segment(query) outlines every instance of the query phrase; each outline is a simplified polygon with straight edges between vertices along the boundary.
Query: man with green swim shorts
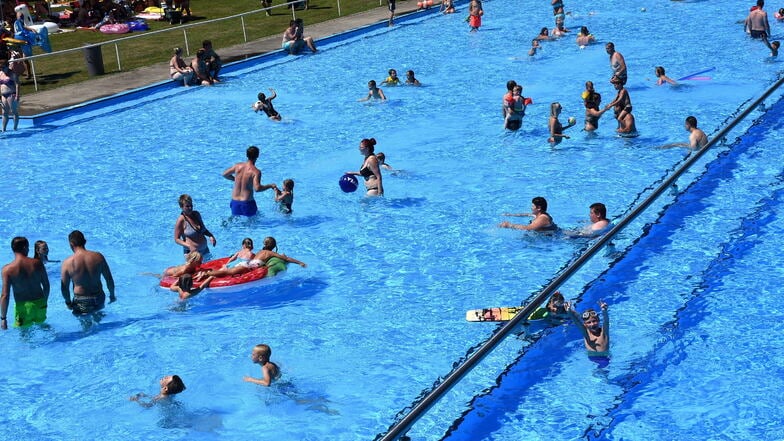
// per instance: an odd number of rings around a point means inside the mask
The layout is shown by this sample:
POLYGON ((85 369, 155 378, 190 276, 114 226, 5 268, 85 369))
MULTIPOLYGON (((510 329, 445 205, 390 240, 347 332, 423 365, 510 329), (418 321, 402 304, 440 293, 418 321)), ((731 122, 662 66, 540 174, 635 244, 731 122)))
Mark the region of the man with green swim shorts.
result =
POLYGON ((47 273, 41 260, 29 258, 29 241, 24 237, 15 237, 10 244, 15 257, 13 261, 2 268, 2 292, 0 296, 0 329, 7 330, 7 312, 9 304, 9 292, 13 290, 15 305, 15 326, 20 327, 30 326, 34 323, 43 323, 46 318, 46 311, 50 287, 47 273))

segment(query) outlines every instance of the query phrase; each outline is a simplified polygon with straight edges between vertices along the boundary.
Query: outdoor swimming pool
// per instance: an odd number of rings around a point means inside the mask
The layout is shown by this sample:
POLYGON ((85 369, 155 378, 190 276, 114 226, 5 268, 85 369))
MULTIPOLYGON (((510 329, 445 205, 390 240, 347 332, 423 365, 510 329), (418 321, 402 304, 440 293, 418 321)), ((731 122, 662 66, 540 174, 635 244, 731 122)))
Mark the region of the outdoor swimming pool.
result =
MULTIPOLYGON (((225 84, 205 89, 151 91, 149 97, 96 114, 75 113, 54 124, 9 136, 2 154, 7 163, 0 206, 0 236, 48 240, 52 259, 68 256, 67 235, 74 228, 85 232, 88 248, 103 252, 113 269, 118 299, 101 324, 85 332, 65 308, 58 291, 59 267, 52 265, 48 329, 4 332, 0 345, 5 356, 8 439, 81 439, 86 431, 110 439, 370 439, 387 428, 397 414, 494 329, 492 325, 464 322, 465 309, 519 303, 542 286, 586 244, 496 229, 501 213, 529 211, 531 197, 546 196, 556 223, 565 228, 580 226, 592 202, 604 201, 612 218, 620 215, 683 158, 684 150, 654 147, 686 139, 682 119, 693 113, 709 135, 778 76, 779 63, 766 61, 762 45, 744 38, 737 23, 747 11, 728 2, 651 2, 644 13, 618 0, 567 6, 569 28, 587 25, 600 42, 581 51, 571 37, 548 43, 534 60, 524 55, 541 25, 553 26, 550 8, 522 12, 513 1, 486 2, 485 26, 469 35, 463 13, 422 18, 324 47, 319 55, 264 62, 229 73, 225 84), (229 296, 207 292, 181 306, 148 275, 183 259, 172 236, 179 194, 188 192, 218 240, 215 257, 236 252, 243 237, 276 236, 280 251, 307 262, 254 290, 229 296), (603 43, 612 40, 626 57, 640 138, 631 141, 613 137, 611 117, 604 118, 596 138, 571 130, 573 137, 554 148, 546 143, 549 102, 561 101, 565 116, 581 116, 583 81, 593 80, 607 104, 613 97, 603 43), (219 175, 227 166, 242 160, 248 144, 260 145, 264 182, 296 181, 293 216, 277 214, 269 193, 258 194, 261 215, 251 220, 228 218, 231 185, 219 175), (370 200, 338 191, 337 178, 361 164, 358 143, 371 136, 399 173, 385 173, 386 198, 370 200), (515 78, 534 101, 518 134, 501 131, 500 102, 508 79, 515 78), (143 409, 126 399, 136 392, 156 393, 157 378, 176 372, 189 387, 172 409, 143 409), (388 103, 358 103, 368 79, 383 80, 388 68, 415 70, 423 88, 386 88, 388 103), (259 375, 249 356, 253 344, 268 343, 284 374, 281 382, 268 389, 241 382, 244 375, 259 375), (713 79, 673 88, 653 88, 653 67, 662 63, 673 78, 714 66, 713 79), (275 124, 249 110, 258 92, 275 86, 284 123, 275 124), (697 15, 734 18, 711 24, 711 39, 692 31, 697 15), (657 23, 668 23, 666 40, 657 23)), ((780 224, 781 171, 775 146, 780 144, 781 109, 777 105, 692 187, 702 168, 683 178, 676 204, 664 213, 652 210, 616 241, 616 250, 593 260, 561 289, 569 299, 584 295, 580 310, 602 297, 611 304, 613 359, 607 370, 588 362, 574 327, 557 328, 533 345, 511 337, 411 430, 412 439, 459 439, 580 438, 649 439, 663 436, 692 440, 720 433, 730 438, 773 439, 782 418, 776 402, 748 378, 766 377, 775 391, 781 362, 775 358, 781 311, 771 296, 757 297, 747 289, 772 294, 781 277, 775 266, 780 224), (474 400, 511 364, 498 387, 474 400), (628 252, 647 222, 657 222, 628 252), (736 322, 745 313, 760 319, 736 322)), ((702 162, 708 163, 728 148, 722 145, 702 162)), ((675 191, 659 208, 677 199, 675 191)))

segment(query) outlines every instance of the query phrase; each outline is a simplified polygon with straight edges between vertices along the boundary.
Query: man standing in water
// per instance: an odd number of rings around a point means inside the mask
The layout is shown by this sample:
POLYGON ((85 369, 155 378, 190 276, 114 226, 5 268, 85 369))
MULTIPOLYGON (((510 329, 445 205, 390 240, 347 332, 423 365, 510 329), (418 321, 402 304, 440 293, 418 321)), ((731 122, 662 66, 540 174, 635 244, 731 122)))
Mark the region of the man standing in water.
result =
POLYGON ((613 71, 613 76, 611 79, 611 83, 615 77, 620 83, 621 85, 625 85, 627 81, 627 67, 623 55, 615 50, 614 42, 608 42, 606 45, 606 52, 610 57, 609 59, 610 65, 613 71))
POLYGON ((0 329, 7 330, 7 312, 9 304, 9 292, 13 290, 15 305, 15 326, 28 326, 34 323, 41 323, 45 321, 50 286, 47 273, 41 260, 28 257, 29 251, 29 241, 23 237, 15 237, 10 244, 15 257, 13 261, 2 268, 2 293, 0 299, 0 329))
POLYGON ((116 301, 114 281, 109 267, 103 255, 97 252, 86 250, 86 239, 81 231, 73 230, 68 237, 70 246, 74 254, 63 261, 61 273, 61 291, 67 307, 77 316, 95 313, 103 309, 105 302, 105 296, 101 280, 101 275, 105 279, 109 295, 110 303, 116 301), (74 297, 72 301, 70 290, 71 281, 73 284, 74 297))
POLYGON ((223 177, 234 182, 232 194, 232 200, 230 204, 232 215, 239 216, 254 216, 257 212, 257 205, 254 198, 254 191, 263 191, 278 187, 274 183, 266 185, 261 185, 261 172, 255 165, 259 155, 259 149, 255 146, 250 146, 246 152, 248 160, 234 165, 223 172, 223 177))
POLYGON ((690 149, 696 150, 703 147, 708 144, 708 139, 706 135, 702 130, 697 127, 697 121, 696 117, 692 116, 688 116, 685 121, 685 128, 690 132, 688 145, 690 149))
POLYGON ((749 14, 745 21, 744 27, 746 32, 750 33, 750 36, 755 39, 761 39, 769 49, 774 50, 768 40, 770 33, 770 28, 766 11, 763 10, 764 4, 764 0, 757 0, 756 4, 757 8, 753 9, 749 14))

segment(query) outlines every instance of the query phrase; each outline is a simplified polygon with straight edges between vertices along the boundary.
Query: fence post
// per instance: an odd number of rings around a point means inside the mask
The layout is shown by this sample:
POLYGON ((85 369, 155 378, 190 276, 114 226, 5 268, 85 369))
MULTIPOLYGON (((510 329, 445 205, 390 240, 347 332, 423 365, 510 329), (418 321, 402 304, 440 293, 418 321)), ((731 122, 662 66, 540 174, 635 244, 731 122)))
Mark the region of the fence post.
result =
POLYGON ((116 42, 114 45, 115 46, 116 56, 118 67, 118 71, 122 71, 120 57, 118 45, 116 42))
POLYGON ((190 55, 189 47, 188 42, 187 33, 185 29, 183 28, 184 45, 185 49, 187 55, 190 55))
POLYGON ((340 0, 337 0, 337 3, 338 17, 342 16, 341 15, 341 13, 340 0))
POLYGON ((245 15, 241 16, 241 23, 243 32, 244 42, 247 43, 248 41, 245 23, 244 16, 245 15))
MULTIPOLYGON (((37 91, 39 90, 37 80, 37 78, 35 74, 35 60, 29 60, 31 67, 32 72, 31 73, 33 77, 35 91, 37 91)), ((18 59, 20 60, 24 59, 22 58, 23 59, 18 59)))

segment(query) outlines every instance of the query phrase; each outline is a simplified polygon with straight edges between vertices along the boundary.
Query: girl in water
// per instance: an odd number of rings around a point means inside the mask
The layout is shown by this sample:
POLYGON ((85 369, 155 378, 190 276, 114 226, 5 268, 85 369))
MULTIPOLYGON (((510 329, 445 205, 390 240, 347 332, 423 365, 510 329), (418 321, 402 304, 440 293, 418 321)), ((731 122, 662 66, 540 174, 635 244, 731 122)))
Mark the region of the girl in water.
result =
POLYGON ((243 274, 264 266, 268 269, 267 277, 272 276, 286 269, 286 263, 295 263, 305 268, 306 264, 298 260, 276 252, 277 248, 276 241, 273 237, 265 237, 264 242, 263 249, 254 255, 253 258, 244 265, 239 264, 231 268, 224 268, 199 272, 194 278, 198 280, 205 277, 223 277, 243 274))
POLYGON ((676 81, 673 80, 667 76, 666 76, 664 67, 662 66, 657 66, 655 69, 655 74, 657 78, 657 85, 662 85, 666 83, 672 84, 673 85, 677 85, 676 81))
POLYGON ((49 250, 47 242, 41 240, 37 240, 34 245, 34 254, 33 258, 36 259, 41 260, 41 262, 45 264, 50 263, 59 263, 59 260, 51 260, 48 258, 49 250))
POLYGON ((374 147, 377 141, 373 138, 368 139, 363 139, 360 143, 359 149, 365 158, 359 171, 352 171, 346 172, 346 174, 363 176, 367 192, 366 196, 382 196, 384 193, 382 178, 378 159, 374 153, 374 147))
POLYGON ((551 144, 556 145, 560 143, 563 138, 569 139, 568 135, 563 134, 563 131, 575 125, 574 118, 570 118, 568 125, 564 126, 561 124, 558 118, 561 112, 562 108, 559 102, 553 102, 551 105, 551 111, 548 125, 550 133, 550 137, 548 140, 551 144))

